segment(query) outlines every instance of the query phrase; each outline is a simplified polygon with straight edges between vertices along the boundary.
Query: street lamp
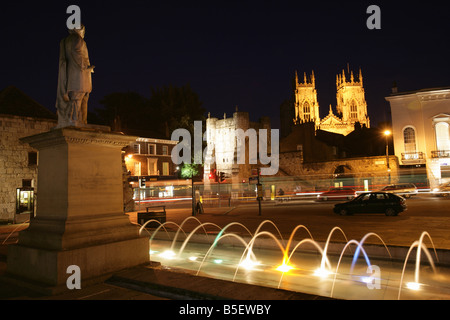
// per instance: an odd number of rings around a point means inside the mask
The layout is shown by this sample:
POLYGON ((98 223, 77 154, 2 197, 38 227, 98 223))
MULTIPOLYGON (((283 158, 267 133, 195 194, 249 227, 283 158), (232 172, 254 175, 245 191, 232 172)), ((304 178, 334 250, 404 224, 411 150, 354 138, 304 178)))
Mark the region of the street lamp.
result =
POLYGON ((389 180, 389 185, 391 182, 391 177, 390 170, 391 172, 389 161, 389 153, 388 142, 388 138, 391 134, 391 131, 389 130, 385 130, 384 132, 386 143, 386 161, 387 169, 389 180))

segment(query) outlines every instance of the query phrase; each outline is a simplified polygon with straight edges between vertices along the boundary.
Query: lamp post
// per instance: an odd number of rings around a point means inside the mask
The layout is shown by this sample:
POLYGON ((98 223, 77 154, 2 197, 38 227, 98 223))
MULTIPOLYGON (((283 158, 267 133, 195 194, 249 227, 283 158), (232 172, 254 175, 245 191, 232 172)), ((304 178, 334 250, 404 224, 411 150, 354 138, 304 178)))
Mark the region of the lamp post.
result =
POLYGON ((389 161, 389 151, 388 142, 388 138, 391 134, 391 131, 389 130, 385 130, 384 132, 386 143, 386 162, 388 175, 389 185, 391 182, 391 177, 390 170, 391 172, 389 161))

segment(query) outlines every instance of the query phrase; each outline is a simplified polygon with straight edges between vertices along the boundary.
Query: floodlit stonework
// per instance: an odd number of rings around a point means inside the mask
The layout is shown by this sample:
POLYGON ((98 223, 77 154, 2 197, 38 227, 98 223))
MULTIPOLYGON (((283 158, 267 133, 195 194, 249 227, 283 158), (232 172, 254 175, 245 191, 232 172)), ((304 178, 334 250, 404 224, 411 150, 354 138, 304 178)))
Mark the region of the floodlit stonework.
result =
MULTIPOLYGON (((28 145, 19 141, 20 138, 31 135, 47 131, 56 126, 56 121, 48 119, 35 119, 28 117, 24 117, 5 115, 0 115, 0 144, 2 152, 0 154, 0 220, 5 220, 10 221, 14 220, 16 201, 16 188, 22 187, 24 183, 29 183, 31 187, 36 187, 37 171, 37 163, 30 161, 31 154, 38 152, 28 145)), ((28 220, 28 216, 18 220, 28 220)))
POLYGON ((319 113, 319 104, 317 98, 316 81, 314 72, 308 77, 305 72, 303 78, 303 82, 300 82, 296 71, 295 76, 294 102, 295 114, 293 121, 296 124, 308 122, 314 122, 317 129, 331 132, 346 135, 353 131, 355 123, 358 122, 363 126, 370 127, 370 121, 367 112, 367 106, 363 84, 363 79, 361 69, 359 73, 357 80, 351 70, 350 75, 346 75, 344 70, 336 76, 337 99, 336 112, 335 115, 330 104, 328 115, 321 119, 319 113))
POLYGON ((206 140, 215 162, 211 163, 210 158, 206 159, 204 169, 204 182, 209 185, 209 173, 215 170, 218 172, 224 172, 229 179, 228 181, 237 182, 248 179, 252 174, 252 170, 261 166, 257 159, 249 158, 249 143, 251 143, 249 136, 245 137, 245 159, 244 163, 238 163, 237 154, 237 149, 241 147, 236 138, 235 131, 240 129, 245 133, 250 129, 254 129, 257 136, 256 139, 259 139, 259 129, 268 129, 268 150, 271 150, 270 137, 270 131, 271 127, 269 117, 262 117, 259 122, 254 122, 250 121, 248 112, 235 111, 232 117, 227 118, 225 114, 223 119, 208 117, 206 121, 206 140))

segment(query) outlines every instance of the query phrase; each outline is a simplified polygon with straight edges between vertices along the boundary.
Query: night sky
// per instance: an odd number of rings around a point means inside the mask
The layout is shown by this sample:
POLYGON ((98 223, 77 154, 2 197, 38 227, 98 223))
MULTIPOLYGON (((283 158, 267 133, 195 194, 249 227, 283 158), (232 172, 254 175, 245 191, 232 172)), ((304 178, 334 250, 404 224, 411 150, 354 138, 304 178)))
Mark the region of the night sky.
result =
POLYGON ((96 66, 93 76, 93 90, 89 104, 90 110, 101 107, 100 101, 105 95, 115 92, 135 91, 150 98, 150 88, 168 85, 182 86, 189 83, 193 90, 198 93, 205 109, 215 116, 231 115, 237 105, 240 111, 248 111, 252 120, 256 120, 261 116, 271 116, 273 127, 279 127, 279 107, 283 100, 291 98, 293 71, 298 70, 299 74, 315 72, 319 104, 322 118, 328 113, 329 105, 336 106, 336 74, 349 67, 355 71, 362 69, 369 115, 373 126, 386 119, 389 104, 383 98, 390 94, 393 81, 397 81, 399 92, 436 87, 450 86, 450 7, 446 2, 426 1, 274 1, 270 2, 222 1, 197 2, 193 1, 127 1, 35 1, 31 2, 9 1, 0 5, 1 47, 0 90, 12 84, 52 111, 55 104, 60 40, 67 35, 66 21, 69 16, 65 11, 70 4, 77 4, 81 9, 82 22, 86 27, 86 37, 91 63, 96 66), (381 10, 381 30, 369 30, 366 26, 367 6, 377 4, 381 10))

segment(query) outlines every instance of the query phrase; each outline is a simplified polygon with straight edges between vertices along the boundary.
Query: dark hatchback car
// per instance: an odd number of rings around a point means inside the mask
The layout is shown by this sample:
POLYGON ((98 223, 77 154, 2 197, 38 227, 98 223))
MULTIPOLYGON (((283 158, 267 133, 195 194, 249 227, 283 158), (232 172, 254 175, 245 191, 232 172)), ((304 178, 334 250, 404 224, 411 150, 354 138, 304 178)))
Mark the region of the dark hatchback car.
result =
POLYGON ((361 194, 353 200, 343 203, 339 203, 334 206, 334 213, 342 215, 350 215, 356 213, 383 213, 387 216, 395 216, 402 212, 407 208, 405 199, 400 196, 386 192, 367 192, 361 194))

